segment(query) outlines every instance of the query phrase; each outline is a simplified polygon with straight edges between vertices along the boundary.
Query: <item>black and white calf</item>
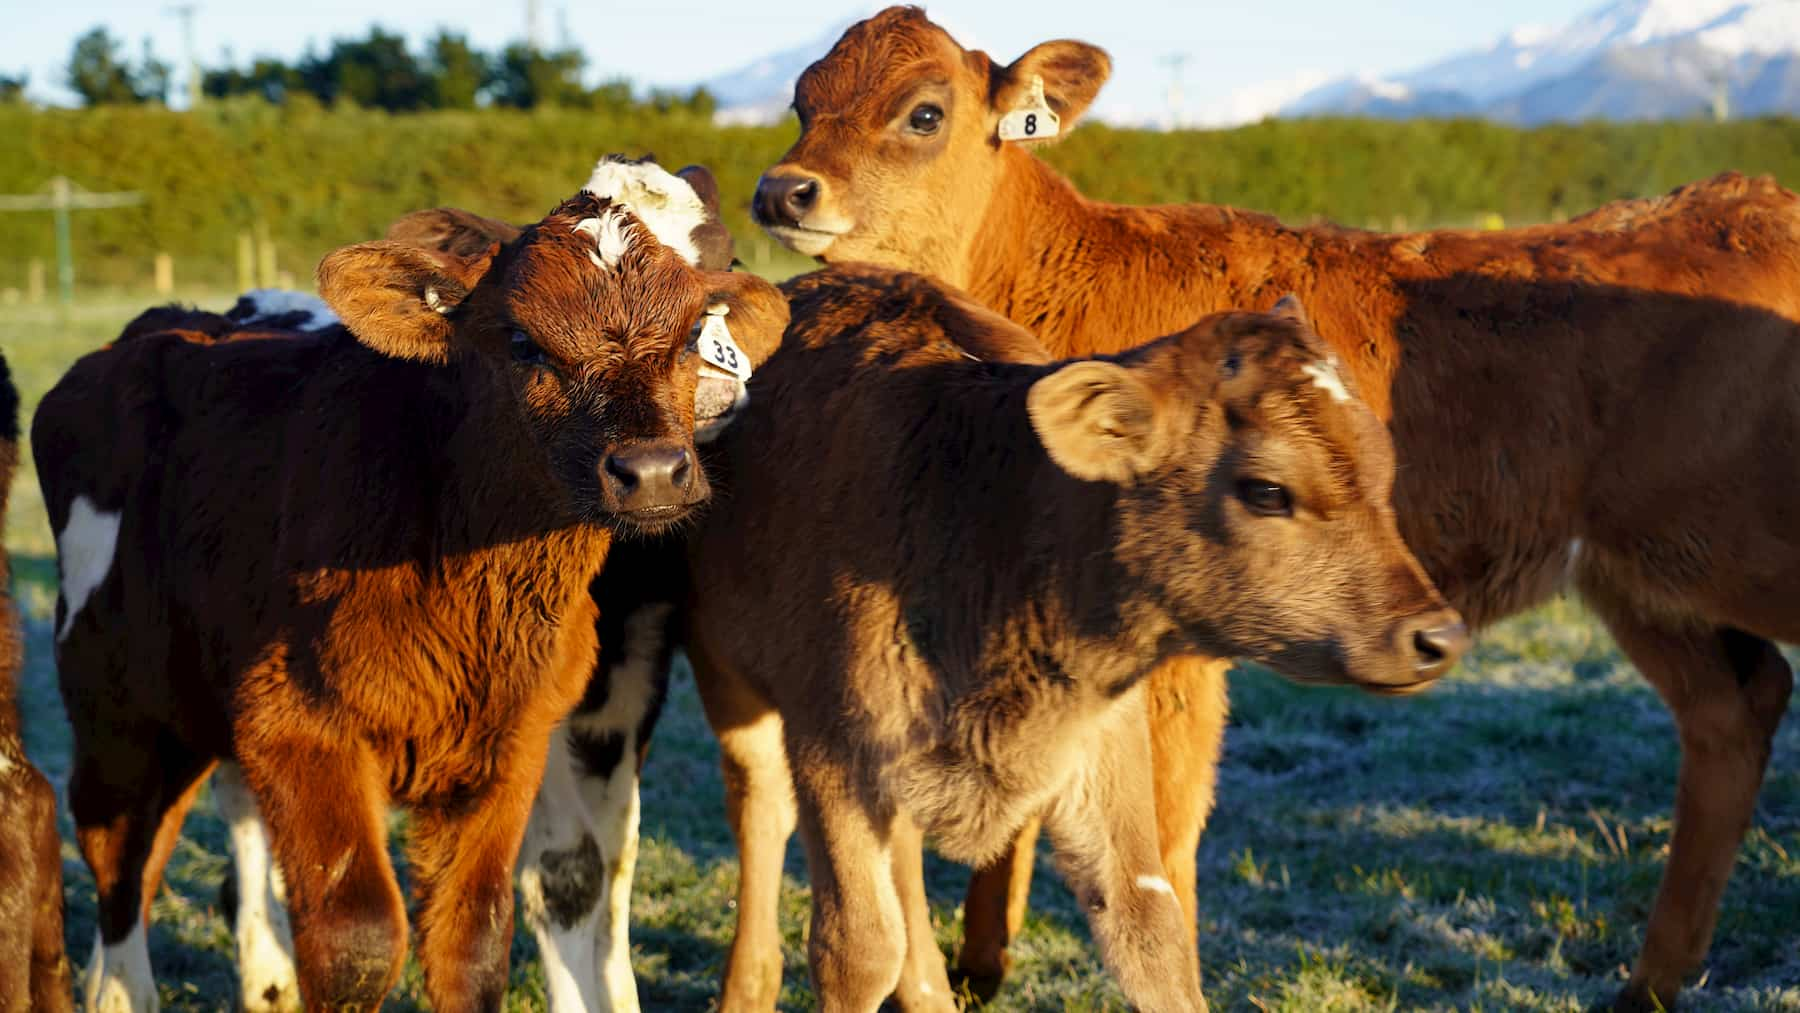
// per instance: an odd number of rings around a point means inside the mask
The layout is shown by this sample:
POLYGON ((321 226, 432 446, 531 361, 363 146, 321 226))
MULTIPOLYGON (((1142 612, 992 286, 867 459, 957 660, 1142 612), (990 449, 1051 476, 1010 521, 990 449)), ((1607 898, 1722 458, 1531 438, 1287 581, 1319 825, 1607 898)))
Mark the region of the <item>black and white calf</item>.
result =
MULTIPOLYGON (((686 599, 686 555, 680 537, 617 541, 590 589, 599 607, 599 656, 584 699, 551 740, 548 760, 518 860, 519 911, 538 942, 551 1011, 634 1011, 639 1008, 629 950, 629 910, 638 843, 640 765, 663 702, 686 599)), ((254 801, 232 765, 222 765, 213 785, 219 809, 229 827, 238 885, 234 928, 237 936, 243 1010, 270 1013, 299 1005, 291 941, 281 903, 281 884, 254 801)), ((585 189, 627 205, 661 242, 701 268, 725 271, 732 265, 732 238, 719 221, 716 184, 702 167, 670 173, 653 163, 610 157, 599 162, 585 189)), ((390 228, 388 238, 447 252, 516 237, 515 226, 451 208, 409 214, 390 228)), ((703 353, 706 360, 696 397, 696 442, 715 437, 747 402, 748 364, 703 353)), ((303 329, 336 324, 310 297, 262 290, 245 295, 227 316, 237 326, 303 329)), ((706 328, 718 327, 723 319, 708 317, 706 328)))

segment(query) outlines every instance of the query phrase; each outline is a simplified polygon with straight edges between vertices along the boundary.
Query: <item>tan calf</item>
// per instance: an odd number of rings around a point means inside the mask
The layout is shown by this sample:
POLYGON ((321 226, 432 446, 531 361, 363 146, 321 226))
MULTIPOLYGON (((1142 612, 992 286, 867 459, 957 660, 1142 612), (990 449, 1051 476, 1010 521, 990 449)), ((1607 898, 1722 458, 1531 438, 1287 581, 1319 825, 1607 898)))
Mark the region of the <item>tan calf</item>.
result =
MULTIPOLYGON (((1107 963, 1139 1009, 1203 1009, 1197 963, 1156 847, 1143 677, 1168 656, 1193 651, 1256 658, 1297 679, 1403 689, 1437 676, 1466 644, 1466 633, 1401 542, 1387 501, 1394 468, 1387 436, 1291 305, 1270 314, 1221 314, 1125 355, 1043 365, 978 360, 1031 342, 1013 325, 919 276, 842 267, 788 285, 794 324, 759 374, 750 406, 719 442, 732 495, 717 502, 693 545, 690 651, 710 718, 722 737, 747 890, 779 855, 787 826, 802 829, 814 891, 809 959, 824 1010, 872 1011, 898 986, 907 1009, 956 1009, 926 925, 902 914, 918 902, 920 834, 957 861, 988 862, 1040 811, 1107 963)), ((772 1003, 780 966, 749 966, 767 941, 739 939, 732 970, 764 993, 728 992, 725 1008, 772 1003)), ((746 910, 742 932, 771 931, 774 923, 746 910)))
MULTIPOLYGON (((1673 711, 1683 752, 1670 857, 1637 963, 1616 1007, 1637 1010, 1670 1003, 1707 951, 1725 882, 1752 810, 1793 677, 1772 642, 1800 640, 1800 559, 1776 505, 1797 495, 1793 445, 1800 430, 1800 201, 1770 181, 1726 176, 1657 199, 1617 203, 1566 224, 1492 233, 1375 234, 1327 227, 1290 228, 1269 217, 1211 205, 1132 207, 1091 202, 1018 143, 998 139, 999 121, 1027 101, 1036 80, 1066 131, 1089 105, 1110 70, 1105 53, 1076 41, 1045 42, 1005 67, 962 47, 915 8, 892 8, 854 27, 796 86, 801 139, 765 178, 755 207, 780 239, 829 261, 862 260, 933 272, 1035 332, 1058 355, 1125 348, 1225 307, 1270 305, 1281 292, 1297 292, 1377 415, 1388 421, 1402 466, 1394 497, 1403 536, 1452 603, 1478 625, 1527 608, 1568 587, 1580 591, 1673 711)), ((1151 678, 1163 855, 1185 903, 1223 715, 1222 666, 1186 661, 1151 678)), ((1004 869, 992 878, 996 893, 1017 878, 1004 869)))

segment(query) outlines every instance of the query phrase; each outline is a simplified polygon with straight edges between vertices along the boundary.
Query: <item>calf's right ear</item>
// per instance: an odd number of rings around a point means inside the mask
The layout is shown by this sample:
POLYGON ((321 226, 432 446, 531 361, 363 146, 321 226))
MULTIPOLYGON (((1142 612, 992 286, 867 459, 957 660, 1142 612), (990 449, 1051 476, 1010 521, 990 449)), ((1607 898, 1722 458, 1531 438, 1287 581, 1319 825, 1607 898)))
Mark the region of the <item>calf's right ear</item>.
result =
POLYGON ((730 308, 726 323, 734 339, 749 358, 753 369, 758 367, 778 349, 790 318, 790 309, 786 296, 771 283, 746 271, 713 271, 705 273, 711 289, 709 303, 723 303, 730 308))
POLYGON ((1068 364, 1036 381, 1027 394, 1027 410, 1031 424, 1052 460, 1067 473, 1081 480, 1126 484, 1152 469, 1160 458, 1156 398, 1150 387, 1130 369, 1108 361, 1083 361, 1068 364))
POLYGON ((440 364, 449 360, 453 326, 447 315, 465 300, 500 248, 498 242, 469 258, 391 240, 354 245, 332 252, 320 264, 316 275, 320 295, 360 342, 390 357, 440 364))

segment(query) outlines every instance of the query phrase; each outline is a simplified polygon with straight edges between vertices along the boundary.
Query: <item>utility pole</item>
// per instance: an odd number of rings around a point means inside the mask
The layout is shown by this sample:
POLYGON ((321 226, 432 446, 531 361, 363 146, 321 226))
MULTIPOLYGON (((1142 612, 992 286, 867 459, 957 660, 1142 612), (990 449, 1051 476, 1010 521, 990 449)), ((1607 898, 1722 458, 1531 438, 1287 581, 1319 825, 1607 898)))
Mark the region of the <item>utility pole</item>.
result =
POLYGON ((1171 77, 1167 95, 1167 129, 1178 129, 1181 125, 1181 109, 1183 102, 1183 92, 1182 85, 1184 68, 1190 54, 1183 52, 1166 54, 1158 61, 1170 69, 1171 77))
POLYGON ((178 18, 182 24, 182 28, 187 66, 187 84, 188 106, 189 110, 198 108, 202 101, 202 81, 196 51, 194 28, 194 16, 199 7, 193 3, 183 3, 167 7, 167 12, 178 18))
POLYGON ((531 49, 539 52, 543 51, 540 12, 540 0, 526 0, 526 20, 527 42, 531 49))
POLYGON ((143 202, 142 193, 135 191, 94 193, 81 189, 65 177, 57 175, 39 193, 27 195, 0 195, 0 212, 49 210, 53 212, 58 266, 59 295, 66 311, 73 303, 74 278, 70 214, 74 210, 113 208, 136 205, 143 202))

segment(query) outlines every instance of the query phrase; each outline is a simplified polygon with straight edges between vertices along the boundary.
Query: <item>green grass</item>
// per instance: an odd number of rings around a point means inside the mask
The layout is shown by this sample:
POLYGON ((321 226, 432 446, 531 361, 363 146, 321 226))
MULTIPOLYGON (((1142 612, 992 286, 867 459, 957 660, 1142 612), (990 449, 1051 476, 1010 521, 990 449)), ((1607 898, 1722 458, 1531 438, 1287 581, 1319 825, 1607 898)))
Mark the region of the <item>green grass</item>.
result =
MULTIPOLYGON (((1576 1010, 1616 989, 1638 945, 1669 837, 1676 749, 1668 715, 1594 621, 1574 604, 1559 602, 1486 632, 1472 658, 1432 693, 1401 701, 1292 686, 1257 670, 1237 674, 1217 811, 1200 849, 1201 952, 1208 995, 1219 1010, 1576 1010)), ((712 743, 689 678, 681 674, 645 771, 644 839, 633 921, 635 964, 647 1010, 704 1010, 711 1004, 731 927, 735 867, 712 743)), ((1731 883, 1703 985, 1688 995, 1693 1010, 1800 1010, 1800 721, 1790 718, 1779 737, 1755 825, 1731 883)), ((152 954, 167 1009, 228 1009, 234 996, 230 933, 214 899, 227 862, 223 828, 205 799, 195 810, 155 908, 152 954)), ((29 640, 23 692, 29 754, 59 783, 67 776, 68 731, 54 685, 50 646, 54 585, 53 545, 29 467, 17 482, 6 531, 29 640)), ((1096 960, 1079 914, 1042 856, 1030 920, 997 1010, 1111 1010, 1124 1004, 1096 960)), ((0 340, 30 408, 75 355, 111 337, 144 300, 116 298, 85 301, 66 322, 50 309, 0 306, 0 340)), ((803 966, 804 869, 794 847, 783 924, 789 960, 783 1008, 813 1008, 803 966)), ((65 844, 69 943, 76 962, 88 959, 94 920, 92 883, 72 844, 65 844)), ((960 937, 961 870, 935 861, 927 867, 940 941, 948 953, 960 937)), ((541 1009, 541 977, 527 936, 515 937, 511 1009, 541 1009)), ((417 969, 410 969, 390 1008, 423 1006, 417 969)))

